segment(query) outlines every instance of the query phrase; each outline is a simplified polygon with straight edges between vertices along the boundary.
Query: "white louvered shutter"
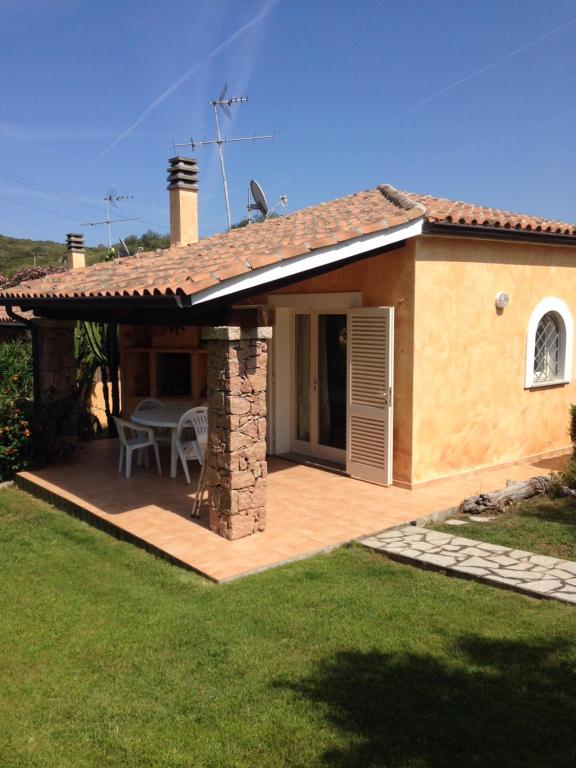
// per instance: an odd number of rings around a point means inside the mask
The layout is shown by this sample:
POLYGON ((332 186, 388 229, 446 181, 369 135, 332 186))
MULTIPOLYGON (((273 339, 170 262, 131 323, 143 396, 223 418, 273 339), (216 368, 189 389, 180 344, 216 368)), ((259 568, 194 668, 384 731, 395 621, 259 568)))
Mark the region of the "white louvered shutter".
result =
POLYGON ((351 476, 388 486, 392 481, 392 397, 394 329, 394 309, 387 307, 350 309, 348 313, 348 415, 347 471, 351 476))

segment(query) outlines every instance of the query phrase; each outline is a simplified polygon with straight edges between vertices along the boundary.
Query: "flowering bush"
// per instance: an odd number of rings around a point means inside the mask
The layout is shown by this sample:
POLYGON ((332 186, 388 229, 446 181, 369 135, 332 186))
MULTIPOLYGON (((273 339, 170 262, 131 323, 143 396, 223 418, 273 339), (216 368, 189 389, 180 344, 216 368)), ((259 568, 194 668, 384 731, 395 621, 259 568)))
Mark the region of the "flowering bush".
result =
POLYGON ((75 425, 77 415, 78 399, 75 393, 68 398, 59 400, 45 392, 42 408, 34 411, 33 400, 33 381, 31 343, 25 339, 14 339, 0 345, 0 481, 9 480, 19 471, 27 467, 45 464, 56 458, 68 455, 74 450, 75 425))
POLYGON ((31 422, 32 404, 31 400, 24 398, 13 399, 6 397, 0 397, 0 482, 12 478, 14 474, 29 465, 32 454, 32 441, 31 422))
POLYGON ((7 288, 15 286, 21 283, 45 277, 46 275, 58 273, 66 271, 64 267, 60 266, 61 267, 30 267, 17 271, 10 276, 0 275, 0 288, 7 288))
POLYGON ((32 452, 32 400, 33 380, 30 342, 25 339, 12 339, 0 345, 0 480, 3 481, 11 478, 15 473, 29 464, 32 452))

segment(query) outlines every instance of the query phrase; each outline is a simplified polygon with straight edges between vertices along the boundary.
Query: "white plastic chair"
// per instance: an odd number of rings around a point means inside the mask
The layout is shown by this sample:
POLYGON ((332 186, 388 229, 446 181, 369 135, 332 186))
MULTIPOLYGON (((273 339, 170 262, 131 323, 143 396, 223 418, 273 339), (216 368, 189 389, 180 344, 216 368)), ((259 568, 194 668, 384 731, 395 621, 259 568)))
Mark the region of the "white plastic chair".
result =
POLYGON ((191 481, 187 464, 189 460, 197 460, 202 466, 204 462, 204 457, 208 434, 208 428, 207 407, 196 407, 185 412, 181 417, 177 425, 175 443, 178 454, 181 461, 186 479, 189 485, 191 481), (195 433, 194 439, 185 439, 184 431, 193 429, 195 433))
POLYGON ((163 408, 164 404, 160 401, 154 398, 147 398, 138 402, 133 412, 136 413, 142 410, 158 408, 163 408))
POLYGON ((134 451, 143 451, 146 466, 148 466, 148 456, 147 447, 153 447, 155 454, 158 472, 161 476, 161 467, 157 441, 155 440, 154 430, 150 427, 141 426, 114 416, 114 419, 120 441, 120 453, 118 471, 122 473, 122 465, 125 457, 126 463, 126 478, 130 479, 131 475, 132 461, 132 456, 134 451))
POLYGON ((202 500, 204 494, 207 464, 208 426, 208 411, 207 407, 197 407, 190 415, 190 420, 194 425, 196 436, 195 446, 199 463, 201 464, 201 470, 195 494, 192 512, 192 517, 199 517, 202 500))
MULTIPOLYGON (((138 402, 133 412, 133 415, 141 411, 155 409, 164 408, 165 404, 154 398, 147 398, 138 402)), ((162 428, 156 427, 158 428, 153 428, 156 438, 158 442, 167 443, 171 443, 171 433, 170 429, 162 428)))

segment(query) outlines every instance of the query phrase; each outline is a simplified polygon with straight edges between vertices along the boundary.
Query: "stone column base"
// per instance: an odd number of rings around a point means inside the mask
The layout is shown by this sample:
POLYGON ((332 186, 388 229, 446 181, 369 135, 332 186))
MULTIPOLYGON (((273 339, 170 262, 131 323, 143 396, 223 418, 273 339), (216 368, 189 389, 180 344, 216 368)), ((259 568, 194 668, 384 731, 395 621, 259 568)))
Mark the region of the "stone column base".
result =
POLYGON ((207 455, 207 481, 209 493, 209 516, 211 529, 227 539, 236 539, 265 529, 267 480, 266 437, 267 339, 271 338, 272 328, 215 327, 202 329, 202 337, 208 348, 208 367, 207 374, 209 413, 209 437, 207 455))

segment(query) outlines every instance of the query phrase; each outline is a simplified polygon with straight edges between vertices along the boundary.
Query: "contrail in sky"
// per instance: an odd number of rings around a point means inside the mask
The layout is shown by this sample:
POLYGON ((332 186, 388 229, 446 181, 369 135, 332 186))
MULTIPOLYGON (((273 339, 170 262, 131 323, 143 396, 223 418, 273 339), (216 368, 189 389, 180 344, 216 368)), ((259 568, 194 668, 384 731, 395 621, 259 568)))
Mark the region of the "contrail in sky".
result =
POLYGON ((196 73, 198 69, 208 61, 214 58, 231 45, 240 37, 251 28, 259 24, 266 16, 272 8, 280 0, 271 0, 260 12, 260 13, 235 32, 223 42, 216 47, 212 52, 186 72, 153 101, 148 106, 132 124, 118 136, 97 155, 95 160, 98 160, 107 154, 119 143, 133 132, 146 118, 151 113, 185 82, 196 73))
POLYGON ((568 28, 576 23, 576 18, 561 26, 557 27, 514 50, 473 72, 457 80, 397 114, 392 117, 385 124, 394 120, 402 117, 426 105, 437 98, 454 89, 483 73, 514 57, 524 51, 536 45, 546 39, 568 28))

